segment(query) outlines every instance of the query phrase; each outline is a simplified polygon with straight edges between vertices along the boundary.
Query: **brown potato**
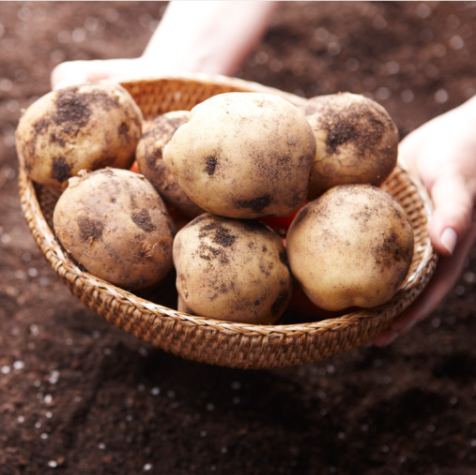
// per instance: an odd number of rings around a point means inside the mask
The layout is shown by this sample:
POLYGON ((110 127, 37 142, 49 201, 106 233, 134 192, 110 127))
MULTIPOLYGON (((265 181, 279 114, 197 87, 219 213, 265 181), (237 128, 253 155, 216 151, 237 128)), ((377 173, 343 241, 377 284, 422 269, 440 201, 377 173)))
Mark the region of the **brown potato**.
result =
POLYGON ((44 185, 59 186, 81 170, 92 170, 105 167, 129 168, 133 162, 135 149, 142 132, 142 113, 128 92, 120 84, 102 82, 69 87, 50 92, 37 100, 25 111, 20 120, 16 132, 16 142, 18 155, 30 178, 34 181, 44 185))
POLYGON ((398 202, 380 188, 370 185, 356 184, 336 186, 302 208, 289 228, 287 239, 287 252, 293 275, 300 283, 305 293, 314 304, 326 310, 335 311, 354 306, 368 308, 386 303, 393 297, 404 280, 411 264, 414 244, 413 230, 405 212, 398 202))
POLYGON ((163 202, 156 190, 143 176, 127 170, 108 168, 88 173, 84 172, 68 181, 68 185, 60 197, 54 209, 53 222, 55 234, 67 252, 90 273, 109 282, 128 289, 140 289, 159 283, 173 267, 172 250, 174 227, 163 202))
POLYGON ((287 216, 299 207, 307 195, 310 168, 315 155, 315 140, 310 125, 298 108, 282 98, 271 94, 234 92, 221 94, 211 97, 193 108, 188 122, 180 126, 164 149, 164 161, 185 193, 204 210, 222 216, 237 218, 253 218, 268 215, 287 216))
POLYGON ((138 143, 136 150, 136 158, 139 170, 152 184, 158 191, 165 202, 173 207, 187 217, 194 218, 205 211, 194 203, 184 192, 166 166, 163 159, 163 150, 165 146, 171 139, 176 130, 188 120, 190 113, 189 111, 170 111, 155 118, 145 131, 138 143))
POLYGON ((374 101, 361 95, 349 93, 338 93, 311 98, 301 109, 310 123, 315 135, 317 147, 309 184, 309 198, 314 199, 333 186, 351 183, 366 183, 378 186, 389 176, 396 164, 399 137, 397 127, 385 109, 374 101))
POLYGON ((286 257, 286 252, 281 239, 274 231, 258 221, 252 220, 237 220, 204 213, 192 221, 178 232, 174 241, 173 255, 177 276, 177 288, 179 296, 179 310, 196 315, 230 321, 260 324, 272 324, 279 318, 287 307, 292 291, 292 280, 286 257))

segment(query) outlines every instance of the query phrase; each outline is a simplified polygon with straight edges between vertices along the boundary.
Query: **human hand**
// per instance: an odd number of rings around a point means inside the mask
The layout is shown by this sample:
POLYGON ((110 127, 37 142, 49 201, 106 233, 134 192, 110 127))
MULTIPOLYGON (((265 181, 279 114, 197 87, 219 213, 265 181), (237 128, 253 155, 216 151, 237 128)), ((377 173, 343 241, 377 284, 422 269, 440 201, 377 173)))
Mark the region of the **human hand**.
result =
POLYGON ((153 64, 142 57, 139 58, 123 59, 92 60, 86 60, 68 61, 60 64, 54 68, 51 74, 51 85, 52 89, 58 89, 69 86, 96 81, 110 79, 120 82, 134 79, 150 77, 159 72, 154 69, 153 64))
POLYGON ((97 80, 112 79, 119 82, 128 80, 149 78, 161 75, 193 72, 211 74, 232 75, 259 41, 266 30, 279 2, 199 1, 190 1, 170 2, 161 21, 141 56, 137 58, 82 61, 70 61, 59 64, 51 73, 51 85, 54 89, 97 80))
POLYGON ((399 149, 399 160, 405 163, 419 175, 431 196, 434 206, 433 216, 429 224, 429 234, 433 247, 441 255, 435 273, 429 284, 416 301, 395 320, 392 325, 377 336, 372 343, 378 346, 387 345, 398 336, 407 332, 418 322, 430 315, 438 306, 453 287, 462 271, 465 260, 476 238, 476 217, 474 212, 476 199, 476 96, 462 105, 428 122, 407 136, 401 143, 399 149))

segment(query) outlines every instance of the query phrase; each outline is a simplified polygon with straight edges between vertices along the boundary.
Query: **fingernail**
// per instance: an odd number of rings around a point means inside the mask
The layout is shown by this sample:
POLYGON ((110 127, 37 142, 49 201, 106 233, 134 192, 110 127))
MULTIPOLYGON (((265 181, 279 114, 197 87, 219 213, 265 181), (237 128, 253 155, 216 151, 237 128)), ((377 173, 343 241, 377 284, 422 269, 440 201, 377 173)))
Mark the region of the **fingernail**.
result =
POLYGON ((453 254, 457 241, 457 235, 453 228, 446 228, 443 232, 441 236, 441 241, 443 245, 448 251, 450 255, 453 254))

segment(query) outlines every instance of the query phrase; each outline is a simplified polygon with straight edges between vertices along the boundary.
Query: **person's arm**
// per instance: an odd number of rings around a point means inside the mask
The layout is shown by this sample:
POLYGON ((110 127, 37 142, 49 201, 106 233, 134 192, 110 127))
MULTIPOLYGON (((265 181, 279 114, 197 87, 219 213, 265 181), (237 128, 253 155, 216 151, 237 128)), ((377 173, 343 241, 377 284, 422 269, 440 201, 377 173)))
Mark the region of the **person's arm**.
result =
POLYGON ((138 58, 63 62, 52 71, 51 84, 53 89, 69 85, 102 79, 123 80, 156 76, 161 74, 195 72, 226 75, 232 75, 242 63, 259 41, 267 28, 278 2, 254 1, 177 1, 169 4, 162 19, 150 40, 142 56, 138 58))
POLYGON ((465 260, 476 239, 476 218, 475 214, 476 190, 476 96, 462 105, 430 121, 414 131, 401 142, 399 149, 399 158, 418 173, 429 192, 434 204, 434 212, 429 227, 429 233, 432 244, 440 256, 435 274, 427 287, 419 298, 386 330, 373 341, 378 345, 386 345, 399 335, 407 332, 413 325, 431 314, 451 290, 462 271, 465 260))
POLYGON ((276 2, 255 1, 178 1, 170 4, 160 24, 144 52, 144 57, 162 63, 165 67, 177 70, 182 70, 229 75, 233 74, 260 40, 267 28, 276 6, 276 2))

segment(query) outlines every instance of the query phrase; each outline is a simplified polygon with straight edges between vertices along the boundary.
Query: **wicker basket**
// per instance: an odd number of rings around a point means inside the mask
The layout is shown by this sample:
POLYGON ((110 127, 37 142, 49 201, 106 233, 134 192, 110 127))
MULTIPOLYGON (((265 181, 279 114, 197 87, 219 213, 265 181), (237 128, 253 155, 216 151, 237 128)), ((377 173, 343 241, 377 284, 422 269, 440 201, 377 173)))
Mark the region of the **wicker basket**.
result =
MULTIPOLYGON (((415 234, 415 247, 413 261, 407 277, 396 296, 387 304, 376 309, 357 311, 336 318, 304 323, 268 325, 242 324, 192 316, 171 309, 164 300, 141 297, 110 284, 80 269, 64 252, 52 231, 51 218, 54 206, 59 195, 57 190, 37 185, 29 180, 24 170, 20 168, 19 181, 22 210, 31 231, 41 251, 52 268, 78 299, 109 322, 145 341, 181 357, 216 365, 253 369, 295 366, 329 358, 369 341, 390 324, 394 318, 413 302, 427 284, 435 269, 437 258, 427 235, 427 223, 432 209, 429 197, 417 178, 399 165, 382 187, 400 202, 410 218, 415 234)), ((196 104, 215 94, 231 91, 263 91, 281 95, 297 105, 303 103, 305 99, 254 83, 230 78, 193 75, 157 78, 123 83, 143 111, 146 120, 151 120, 159 114, 172 110, 189 110, 196 104)))

